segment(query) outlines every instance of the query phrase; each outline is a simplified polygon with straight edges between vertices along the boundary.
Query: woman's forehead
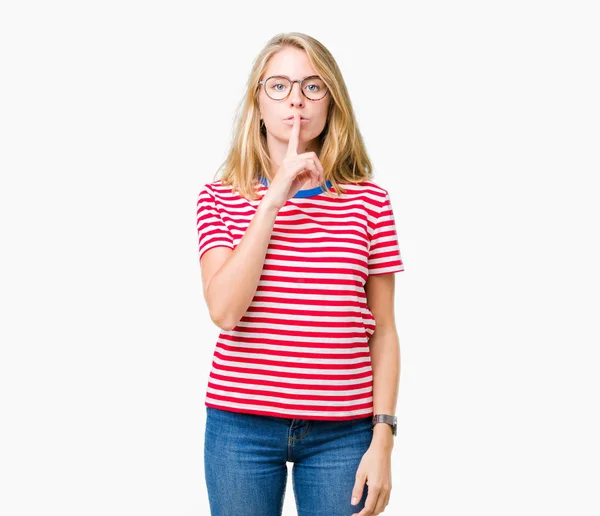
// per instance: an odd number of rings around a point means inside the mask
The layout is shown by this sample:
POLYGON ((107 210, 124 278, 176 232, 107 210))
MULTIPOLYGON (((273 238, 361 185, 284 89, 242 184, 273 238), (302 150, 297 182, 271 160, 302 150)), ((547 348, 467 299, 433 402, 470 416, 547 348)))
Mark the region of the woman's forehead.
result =
POLYGON ((317 75, 308 58, 306 52, 300 49, 292 48, 285 48, 273 55, 268 62, 265 72, 266 76, 280 75, 292 78, 303 78, 312 75, 317 75))

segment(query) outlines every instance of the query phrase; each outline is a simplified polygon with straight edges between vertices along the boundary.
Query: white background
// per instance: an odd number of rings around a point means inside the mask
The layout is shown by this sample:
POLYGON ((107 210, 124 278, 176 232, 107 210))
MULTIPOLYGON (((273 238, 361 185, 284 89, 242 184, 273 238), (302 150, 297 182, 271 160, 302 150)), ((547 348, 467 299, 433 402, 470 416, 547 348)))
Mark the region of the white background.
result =
MULTIPOLYGON (((598 188, 600 127, 599 18, 593 2, 478 1, 221 3, 104 1, 100 2, 3 2, 0 11, 0 205, 2 246, 0 276, 0 513, 7 515, 201 516, 209 512, 203 472, 204 393, 218 329, 210 321, 202 295, 195 222, 196 195, 225 159, 234 117, 254 57, 273 34, 295 30, 315 36, 331 50, 343 72, 378 182, 391 193, 405 270, 396 276, 396 308, 402 360, 391 501, 384 514, 409 516, 457 514, 465 515, 600 514, 598 346, 599 293, 598 188)), ((283 514, 296 515, 290 476, 283 514)))

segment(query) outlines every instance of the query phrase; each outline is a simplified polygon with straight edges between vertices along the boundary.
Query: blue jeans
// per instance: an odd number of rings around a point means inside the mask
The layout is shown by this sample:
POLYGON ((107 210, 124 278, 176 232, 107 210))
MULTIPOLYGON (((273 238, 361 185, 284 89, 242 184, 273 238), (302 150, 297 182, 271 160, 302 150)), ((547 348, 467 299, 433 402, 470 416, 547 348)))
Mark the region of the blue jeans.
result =
POLYGON ((281 516, 287 479, 287 461, 292 462, 292 483, 298 516, 349 516, 362 510, 368 494, 368 485, 364 484, 363 495, 356 506, 350 503, 360 460, 370 446, 373 434, 371 423, 372 416, 340 421, 295 419, 234 412, 205 406, 207 412, 204 447, 204 466, 211 516, 281 516))

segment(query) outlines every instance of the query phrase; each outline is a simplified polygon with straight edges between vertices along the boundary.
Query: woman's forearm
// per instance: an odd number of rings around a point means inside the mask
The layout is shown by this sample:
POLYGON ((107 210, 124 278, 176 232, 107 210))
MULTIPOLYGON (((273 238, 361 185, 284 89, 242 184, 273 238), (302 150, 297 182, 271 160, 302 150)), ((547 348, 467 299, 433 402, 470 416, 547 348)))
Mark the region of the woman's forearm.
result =
MULTIPOLYGON (((398 396, 400 373, 400 351, 398 334, 395 329, 378 328, 369 340, 373 380, 373 404, 374 414, 386 414, 395 415, 398 396)), ((394 440, 391 426, 382 423, 374 425, 372 442, 387 448, 393 448, 394 440)))
POLYGON ((264 262, 275 220, 279 210, 271 204, 265 195, 259 205, 245 233, 231 255, 213 276, 207 288, 206 298, 212 320, 221 328, 225 330, 230 330, 234 328, 246 311, 254 296, 262 273, 264 262))

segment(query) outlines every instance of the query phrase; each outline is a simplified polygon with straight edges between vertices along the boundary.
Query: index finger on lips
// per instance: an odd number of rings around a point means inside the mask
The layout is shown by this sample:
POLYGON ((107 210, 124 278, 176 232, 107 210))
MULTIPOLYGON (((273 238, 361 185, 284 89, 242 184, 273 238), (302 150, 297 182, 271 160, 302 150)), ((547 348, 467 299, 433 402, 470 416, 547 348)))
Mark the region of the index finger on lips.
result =
POLYGON ((293 155, 297 155, 297 151, 299 142, 300 126, 301 126, 300 121, 300 116, 298 113, 294 113, 294 121, 290 135, 287 152, 287 156, 293 155))

